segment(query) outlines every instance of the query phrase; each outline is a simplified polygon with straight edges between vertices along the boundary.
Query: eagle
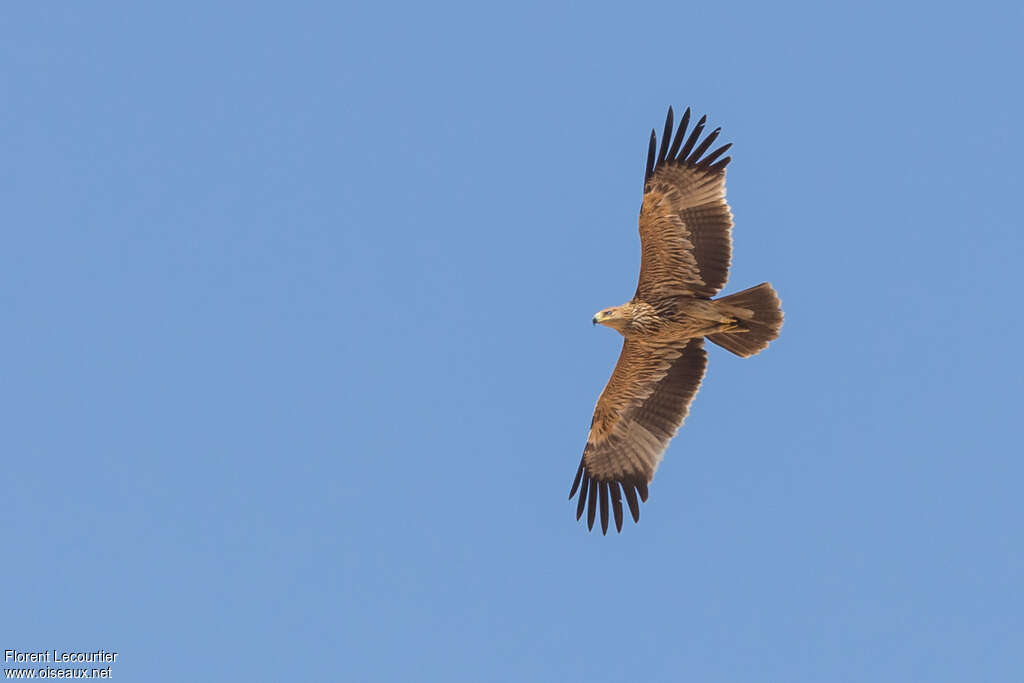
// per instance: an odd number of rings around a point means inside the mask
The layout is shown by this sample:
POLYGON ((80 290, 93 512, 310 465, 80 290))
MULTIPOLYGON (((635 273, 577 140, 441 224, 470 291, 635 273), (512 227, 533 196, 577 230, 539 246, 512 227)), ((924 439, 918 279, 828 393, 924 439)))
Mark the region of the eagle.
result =
POLYGON ((635 522, 639 522, 639 503, 648 499, 648 487, 669 443, 680 428, 703 379, 707 363, 704 338, 738 356, 747 358, 765 349, 778 336, 783 320, 780 300, 769 282, 714 300, 726 282, 730 265, 732 214, 725 198, 725 174, 731 157, 723 155, 732 145, 723 145, 707 153, 722 131, 718 127, 702 138, 707 120, 705 115, 688 131, 692 111, 688 107, 673 135, 673 111, 670 106, 659 148, 656 131, 652 130, 648 150, 639 227, 643 255, 638 285, 632 301, 599 311, 592 322, 610 327, 624 336, 623 347, 614 370, 595 407, 587 443, 569 495, 570 500, 578 493, 576 520, 587 510, 587 529, 592 530, 599 507, 602 533, 607 534, 610 508, 617 531, 622 532, 623 497, 635 522))

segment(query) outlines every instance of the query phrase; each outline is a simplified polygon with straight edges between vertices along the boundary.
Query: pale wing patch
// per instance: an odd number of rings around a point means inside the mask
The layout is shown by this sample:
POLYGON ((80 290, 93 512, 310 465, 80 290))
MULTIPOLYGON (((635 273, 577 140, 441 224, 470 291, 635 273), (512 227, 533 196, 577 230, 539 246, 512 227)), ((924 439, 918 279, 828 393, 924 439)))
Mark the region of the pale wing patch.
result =
POLYGON ((684 166, 668 166, 657 171, 651 181, 651 189, 656 190, 666 195, 676 211, 692 208, 725 198, 725 171, 715 175, 709 175, 684 166))
MULTIPOLYGON (((645 427, 636 421, 631 421, 626 428, 624 437, 627 442, 633 445, 634 451, 640 458, 644 467, 650 470, 653 475, 662 459, 668 443, 667 439, 658 437, 645 427)), ((624 471, 617 474, 625 474, 624 471)))

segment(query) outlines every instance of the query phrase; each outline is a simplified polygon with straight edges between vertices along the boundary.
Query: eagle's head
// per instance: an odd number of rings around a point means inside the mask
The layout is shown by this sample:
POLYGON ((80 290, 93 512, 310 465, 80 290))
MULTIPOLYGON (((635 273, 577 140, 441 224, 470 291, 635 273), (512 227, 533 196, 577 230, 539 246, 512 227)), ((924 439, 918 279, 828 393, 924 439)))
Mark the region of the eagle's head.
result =
POLYGON ((628 303, 623 305, 602 310, 595 314, 592 320, 594 325, 601 324, 615 329, 622 334, 632 319, 632 310, 628 303))

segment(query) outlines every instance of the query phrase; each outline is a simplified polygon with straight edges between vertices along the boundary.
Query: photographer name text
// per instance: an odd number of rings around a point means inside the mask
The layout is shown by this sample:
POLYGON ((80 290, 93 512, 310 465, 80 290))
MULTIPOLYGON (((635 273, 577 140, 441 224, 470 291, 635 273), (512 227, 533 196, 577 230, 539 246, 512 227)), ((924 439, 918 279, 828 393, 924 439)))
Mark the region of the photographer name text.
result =
POLYGON ((90 652, 72 652, 53 650, 26 652, 8 649, 5 652, 5 662, 61 663, 66 662, 117 662, 118 652, 110 652, 102 649, 90 652))

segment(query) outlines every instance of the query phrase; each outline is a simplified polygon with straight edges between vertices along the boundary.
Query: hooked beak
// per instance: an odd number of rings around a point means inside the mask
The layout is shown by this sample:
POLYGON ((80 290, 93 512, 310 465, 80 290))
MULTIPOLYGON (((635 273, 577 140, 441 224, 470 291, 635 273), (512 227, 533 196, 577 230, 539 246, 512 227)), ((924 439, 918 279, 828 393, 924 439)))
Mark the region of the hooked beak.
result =
POLYGON ((595 314, 592 319, 592 324, 596 326, 601 320, 602 315, 599 311, 599 313, 595 314))

